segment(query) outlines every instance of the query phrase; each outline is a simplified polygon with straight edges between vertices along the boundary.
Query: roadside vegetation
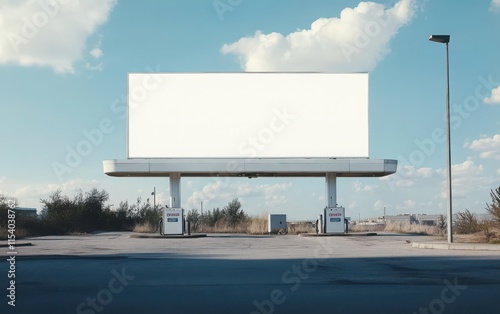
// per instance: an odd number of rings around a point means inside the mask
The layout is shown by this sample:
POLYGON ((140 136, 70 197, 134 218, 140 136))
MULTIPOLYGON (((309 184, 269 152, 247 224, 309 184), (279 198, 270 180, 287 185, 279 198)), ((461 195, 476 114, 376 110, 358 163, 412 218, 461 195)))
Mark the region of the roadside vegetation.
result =
MULTIPOLYGON (((121 202, 115 210, 112 205, 106 204, 110 195, 104 190, 99 190, 94 188, 87 192, 79 191, 71 198, 62 194, 60 190, 55 191, 46 199, 41 199, 42 209, 40 215, 27 215, 21 212, 16 212, 16 238, 30 236, 87 233, 101 230, 118 231, 132 231, 136 225, 152 224, 158 224, 161 209, 155 208, 148 202, 143 202, 139 197, 134 205, 127 202, 121 202)), ((8 204, 6 196, 0 195, 0 238, 6 238, 8 204)))
MULTIPOLYGON (((139 197, 133 205, 122 201, 117 207, 107 204, 110 195, 104 190, 99 190, 94 188, 87 192, 77 191, 71 198, 62 194, 60 190, 55 191, 46 199, 41 199, 42 210, 40 215, 28 215, 16 214, 16 238, 31 236, 88 233, 96 231, 130 231, 150 233, 159 233, 159 224, 161 216, 161 209, 143 201, 139 197)), ((224 207, 200 212, 196 208, 185 212, 190 223, 191 232, 214 233, 228 233, 267 234, 267 215, 256 216, 252 217, 245 213, 239 200, 235 198, 224 207)), ((453 218, 454 233, 459 241, 468 242, 483 242, 500 243, 500 187, 490 192, 491 203, 486 205, 486 212, 491 215, 492 219, 482 220, 474 213, 466 209, 462 212, 457 212, 453 218)), ((404 223, 388 223, 384 225, 350 225, 350 231, 357 232, 374 232, 381 231, 427 235, 437 235, 446 236, 446 220, 441 220, 437 226, 432 226, 404 223)), ((9 209, 6 196, 0 194, 0 238, 5 239, 7 235, 8 217, 7 213, 9 209)), ((289 223, 285 232, 289 234, 310 233, 316 232, 312 222, 302 222, 300 223, 289 223)))
POLYGON ((463 212, 458 212, 453 218, 454 232, 460 235, 471 235, 468 237, 462 238, 469 242, 481 242, 500 243, 500 186, 494 190, 490 190, 491 203, 486 205, 486 212, 493 218, 491 219, 480 220, 477 215, 471 212, 467 209, 463 212))
POLYGON ((423 235, 442 235, 444 231, 438 227, 440 226, 433 226, 417 224, 411 224, 408 222, 389 222, 385 224, 364 225, 354 224, 350 229, 350 231, 355 232, 388 232, 403 233, 423 235))
MULTIPOLYGON (((453 231, 455 235, 455 239, 460 242, 500 243, 500 186, 496 189, 490 191, 491 203, 485 205, 486 213, 493 217, 490 219, 480 219, 477 214, 471 212, 467 209, 455 213, 453 217, 453 231)), ((356 232, 383 232, 381 231, 426 235, 446 236, 447 226, 446 220, 441 219, 436 226, 432 226, 397 222, 393 222, 384 224, 364 225, 355 225, 351 226, 351 231, 356 232)))

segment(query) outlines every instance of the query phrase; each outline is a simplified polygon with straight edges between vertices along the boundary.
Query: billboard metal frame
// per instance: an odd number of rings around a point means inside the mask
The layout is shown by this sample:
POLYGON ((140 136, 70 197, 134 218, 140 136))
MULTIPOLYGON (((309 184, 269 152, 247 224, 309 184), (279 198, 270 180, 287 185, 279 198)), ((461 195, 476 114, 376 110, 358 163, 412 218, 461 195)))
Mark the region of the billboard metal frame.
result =
MULTIPOLYGON (((345 157, 334 156, 328 157, 291 157, 242 157, 194 157, 185 158, 135 158, 103 160, 103 170, 106 175, 116 177, 168 177, 170 182, 170 207, 181 208, 181 177, 246 177, 250 178, 265 177, 325 177, 325 207, 337 207, 337 177, 382 177, 396 173, 398 160, 388 159, 371 159, 367 156, 345 157)), ((129 130, 127 125, 127 155, 129 158, 129 130)), ((335 145, 335 143, 322 141, 319 145, 335 145)), ((147 84, 153 84, 155 80, 151 81, 147 84)))

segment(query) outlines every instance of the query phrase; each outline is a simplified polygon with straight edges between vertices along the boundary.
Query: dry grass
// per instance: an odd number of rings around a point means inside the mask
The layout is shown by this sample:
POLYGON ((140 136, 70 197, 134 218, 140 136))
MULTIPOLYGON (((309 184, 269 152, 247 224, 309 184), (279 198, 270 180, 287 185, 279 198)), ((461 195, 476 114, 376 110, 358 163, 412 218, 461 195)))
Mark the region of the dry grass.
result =
MULTIPOLYGON (((398 222, 392 222, 394 223, 367 225, 355 225, 350 228, 350 231, 357 232, 373 232, 382 231, 400 233, 405 233, 425 235, 443 236, 443 232, 436 226, 431 226, 398 222)), ((492 226, 491 224, 485 224, 482 231, 470 234, 458 234, 454 233, 454 241, 458 243, 500 243, 500 228, 492 226)))
POLYGON ((288 223, 287 226, 287 233, 289 234, 293 234, 312 233, 316 233, 316 230, 312 222, 300 222, 298 223, 288 223))
POLYGON ((142 233, 158 233, 158 229, 153 226, 146 222, 146 223, 134 225, 133 232, 142 233))
POLYGON ((386 224, 362 225, 355 225, 350 228, 350 231, 357 232, 373 232, 382 231, 400 233, 407 233, 425 235, 441 235, 441 232, 438 227, 434 226, 421 225, 417 224, 411 224, 407 222, 390 222, 386 224))
POLYGON ((260 215, 262 216, 255 217, 251 217, 248 226, 247 233, 252 234, 266 234, 268 230, 268 219, 267 215, 260 215))
POLYGON ((365 225, 361 225, 358 224, 354 225, 350 225, 349 228, 349 232, 371 232, 384 231, 385 225, 381 224, 365 225))
MULTIPOLYGON (((218 223, 214 226, 200 225, 195 229, 191 229, 191 232, 202 233, 233 233, 248 234, 261 235, 268 234, 268 218, 267 213, 259 216, 251 217, 247 220, 238 224, 234 225, 223 221, 218 223)), ((291 234, 310 233, 315 233, 315 228, 311 222, 301 222, 297 223, 288 223, 287 233, 291 234)), ((147 226, 140 225, 134 228, 134 232, 154 232, 147 226)))
POLYGON ((469 243, 487 243, 500 244, 500 228, 494 227, 488 227, 479 232, 471 234, 454 234, 454 242, 469 243))
POLYGON ((225 222, 220 222, 222 223, 218 223, 214 226, 207 226, 203 225, 199 226, 198 230, 192 230, 192 232, 213 233, 247 233, 248 226, 248 222, 246 222, 235 225, 230 224, 225 222))
POLYGON ((431 226, 418 224, 414 224, 397 222, 390 222, 385 225, 384 231, 391 232, 404 233, 408 233, 424 235, 441 235, 440 229, 436 226, 431 226))

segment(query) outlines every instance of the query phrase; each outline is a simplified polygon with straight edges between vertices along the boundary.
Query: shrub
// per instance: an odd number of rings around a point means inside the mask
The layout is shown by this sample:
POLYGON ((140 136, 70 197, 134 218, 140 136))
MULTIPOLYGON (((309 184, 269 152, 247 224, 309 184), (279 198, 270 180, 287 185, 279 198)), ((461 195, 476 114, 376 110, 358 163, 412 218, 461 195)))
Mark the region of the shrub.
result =
POLYGON ((500 227, 500 187, 496 188, 498 189, 492 190, 491 190, 490 194, 492 201, 492 203, 487 205, 486 209, 488 213, 494 216, 494 220, 496 224, 500 227))
POLYGON ((190 222, 192 232, 246 232, 249 223, 249 218, 245 212, 241 208, 241 204, 237 198, 227 204, 223 209, 215 208, 213 210, 209 210, 201 214, 195 209, 188 211, 187 218, 190 222))
POLYGON ((475 214, 466 209, 464 212, 458 212, 453 218, 453 225, 454 229, 457 234, 470 234, 482 231, 481 230, 481 226, 475 214))

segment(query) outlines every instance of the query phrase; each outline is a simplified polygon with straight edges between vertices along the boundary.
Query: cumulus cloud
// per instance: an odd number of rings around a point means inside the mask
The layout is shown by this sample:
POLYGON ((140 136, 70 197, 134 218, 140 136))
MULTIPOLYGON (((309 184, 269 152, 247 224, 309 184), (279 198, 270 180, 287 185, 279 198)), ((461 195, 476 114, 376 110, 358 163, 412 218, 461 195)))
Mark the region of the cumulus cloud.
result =
POLYGON ((398 180, 395 182, 395 186, 399 188, 409 188, 414 186, 416 181, 407 179, 401 179, 403 180, 398 180))
POLYGON ((414 208, 417 204, 418 203, 414 200, 410 200, 412 199, 404 201, 404 208, 408 208, 409 209, 414 208))
POLYGON ((10 63, 25 66, 49 66, 59 73, 68 73, 74 72, 74 63, 81 60, 87 38, 93 34, 99 26, 106 22, 112 9, 116 4, 118 0, 41 0, 37 1, 25 0, 8 1, 0 6, 0 58, 0 64, 10 63))
POLYGON ((418 180, 425 179, 430 179, 436 176, 436 170, 427 167, 419 168, 413 166, 403 165, 402 166, 398 166, 398 170, 396 174, 391 176, 379 178, 381 179, 379 180, 388 181, 391 186, 398 188, 410 188, 414 186, 418 180))
POLYGON ((95 48, 90 51, 90 55, 96 59, 98 59, 103 56, 103 51, 99 48, 95 47, 97 48, 95 48))
POLYGON ((353 183, 353 187, 356 193, 357 192, 370 192, 376 189, 376 186, 374 185, 365 185, 358 181, 357 181, 353 183))
POLYGON ((486 104, 500 104, 500 86, 498 86, 498 87, 492 90, 491 93, 490 97, 485 98, 483 101, 486 104))
POLYGON ((337 72, 370 71, 390 52, 390 40, 396 35, 400 28, 409 23, 417 10, 416 0, 400 0, 392 7, 388 8, 381 4, 370 2, 361 2, 356 8, 346 8, 341 12, 339 17, 321 18, 312 23, 310 29, 299 30, 286 35, 274 32, 267 34, 258 31, 252 36, 244 37, 233 43, 223 45, 221 52, 225 54, 232 54, 236 55, 243 69, 247 71, 326 71, 337 72))
POLYGON ((4 190, 0 177, 0 193, 19 200, 19 206, 24 207, 31 207, 41 209, 40 199, 47 199, 54 191, 61 190, 63 194, 71 197, 76 191, 80 189, 85 192, 93 188, 100 188, 102 185, 100 181, 96 180, 91 180, 75 179, 64 182, 60 184, 53 183, 43 184, 45 183, 30 184, 17 186, 11 182, 4 190))
MULTIPOLYGON (((193 208, 197 208, 202 200, 206 204, 213 204, 224 203, 234 198, 251 197, 262 197, 266 206, 275 206, 287 204, 288 200, 284 194, 292 185, 292 183, 268 184, 252 185, 248 183, 237 182, 228 184, 221 181, 216 181, 205 185, 202 189, 191 194, 186 203, 193 208)), ((243 202, 245 200, 239 200, 243 202)))
POLYGON ((373 204, 373 206, 376 211, 381 210, 388 206, 384 201, 378 200, 373 204))
MULTIPOLYGON (((496 185, 500 182, 500 178, 492 176, 488 173, 485 174, 483 165, 477 164, 472 160, 470 159, 461 163, 452 165, 452 186, 453 198, 462 199, 474 192, 481 191, 488 191, 491 187, 496 185)), ((447 180, 442 180, 442 189, 441 198, 447 198, 447 180)), ((436 171, 444 178, 446 177, 446 169, 440 169, 436 171)))
POLYGON ((491 3, 490 7, 490 11, 493 12, 497 13, 500 12, 500 0, 492 0, 491 3))
POLYGON ((288 200, 284 194, 292 185, 292 183, 282 183, 273 185, 267 184, 259 185, 256 187, 256 191, 263 194, 265 199, 265 205, 268 206, 273 207, 287 204, 288 200))
POLYGON ((479 152, 481 158, 486 159, 493 159, 500 160, 500 134, 497 134, 492 137, 483 136, 482 138, 469 142, 467 141, 464 145, 465 147, 470 149, 476 152, 479 152))

